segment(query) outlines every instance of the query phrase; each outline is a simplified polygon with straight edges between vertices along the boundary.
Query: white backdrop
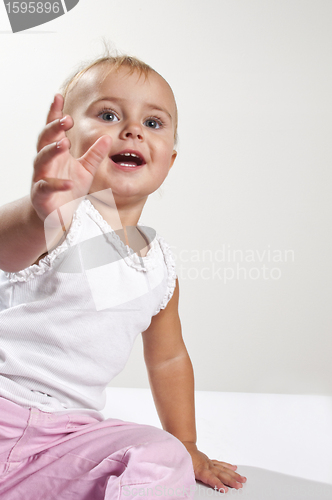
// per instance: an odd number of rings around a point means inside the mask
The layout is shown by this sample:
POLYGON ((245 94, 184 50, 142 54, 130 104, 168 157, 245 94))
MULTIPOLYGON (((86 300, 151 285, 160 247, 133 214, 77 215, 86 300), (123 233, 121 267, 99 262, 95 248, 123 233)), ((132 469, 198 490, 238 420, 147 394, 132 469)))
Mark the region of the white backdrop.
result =
MULTIPOLYGON (((119 51, 132 54, 144 60, 164 76, 173 88, 179 108, 179 155, 163 188, 152 196, 143 212, 142 221, 156 229, 173 246, 180 283, 180 308, 184 337, 195 368, 197 389, 247 392, 332 394, 331 360, 331 173, 332 3, 328 0, 209 0, 202 2, 191 0, 80 0, 79 4, 67 14, 49 23, 21 33, 11 34, 4 5, 0 3, 0 63, 1 79, 0 110, 1 165, 0 204, 28 194, 37 136, 43 125, 49 105, 63 80, 83 61, 99 56, 103 49, 102 36, 119 51)), ((148 387, 139 338, 127 367, 111 384, 116 386, 148 387)))

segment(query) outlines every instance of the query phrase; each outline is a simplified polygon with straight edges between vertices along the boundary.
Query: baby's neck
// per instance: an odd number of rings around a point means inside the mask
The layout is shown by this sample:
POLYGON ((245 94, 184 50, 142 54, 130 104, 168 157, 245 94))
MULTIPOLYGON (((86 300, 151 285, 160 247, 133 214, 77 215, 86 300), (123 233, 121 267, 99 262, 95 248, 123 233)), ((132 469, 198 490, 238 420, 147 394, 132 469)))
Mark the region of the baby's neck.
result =
POLYGON ((112 194, 108 193, 108 189, 97 193, 88 194, 87 198, 99 212, 106 221, 114 230, 118 230, 128 226, 136 226, 139 220, 146 200, 145 200, 139 204, 120 206, 116 204, 112 194))
POLYGON ((119 236, 122 241, 140 255, 145 256, 149 248, 149 241, 143 233, 137 229, 137 223, 140 217, 142 210, 140 207, 135 206, 134 209, 126 207, 118 209, 114 201, 110 205, 109 198, 105 204, 105 197, 103 200, 98 197, 91 195, 86 196, 95 208, 96 208, 103 218, 119 236))

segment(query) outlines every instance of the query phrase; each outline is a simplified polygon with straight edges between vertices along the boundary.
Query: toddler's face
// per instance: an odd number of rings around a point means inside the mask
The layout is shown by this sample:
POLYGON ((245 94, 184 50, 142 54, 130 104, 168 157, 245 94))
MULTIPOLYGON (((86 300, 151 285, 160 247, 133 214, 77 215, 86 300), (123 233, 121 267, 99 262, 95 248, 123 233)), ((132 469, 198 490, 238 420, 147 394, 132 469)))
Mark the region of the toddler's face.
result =
POLYGON ((174 137, 176 109, 173 95, 168 85, 159 74, 150 72, 147 78, 136 71, 130 75, 128 69, 123 67, 116 71, 111 71, 105 78, 105 67, 97 66, 87 71, 67 97, 64 111, 74 118, 74 126, 67 134, 71 142, 71 153, 77 158, 83 155, 96 140, 103 135, 110 135, 113 141, 110 154, 99 167, 89 193, 111 188, 116 202, 120 204, 144 200, 162 184, 175 160, 174 137))

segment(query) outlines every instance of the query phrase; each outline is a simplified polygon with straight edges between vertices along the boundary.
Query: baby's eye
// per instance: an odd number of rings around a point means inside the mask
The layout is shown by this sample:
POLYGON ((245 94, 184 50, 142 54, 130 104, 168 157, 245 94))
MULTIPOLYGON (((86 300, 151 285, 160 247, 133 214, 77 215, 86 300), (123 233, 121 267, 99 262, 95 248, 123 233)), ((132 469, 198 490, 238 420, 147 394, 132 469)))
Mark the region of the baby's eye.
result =
POLYGON ((114 112, 105 110, 106 111, 101 112, 98 116, 102 118, 104 121, 113 122, 118 121, 118 118, 114 112))
POLYGON ((162 124, 161 120, 154 118, 148 118, 144 123, 148 128, 152 128, 156 129, 161 128, 163 124, 162 124))

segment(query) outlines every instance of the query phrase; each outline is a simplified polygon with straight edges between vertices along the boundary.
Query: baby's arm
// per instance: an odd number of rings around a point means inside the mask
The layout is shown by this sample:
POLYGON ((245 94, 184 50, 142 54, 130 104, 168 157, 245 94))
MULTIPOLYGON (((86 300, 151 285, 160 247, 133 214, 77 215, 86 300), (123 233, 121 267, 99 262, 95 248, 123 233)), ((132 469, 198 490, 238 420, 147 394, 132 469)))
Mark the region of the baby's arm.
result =
POLYGON ((235 472, 237 466, 215 460, 211 460, 203 453, 198 450, 196 444, 195 414, 194 403, 194 378, 192 365, 181 334, 181 325, 178 313, 179 287, 177 283, 174 293, 166 308, 153 317, 149 328, 143 333, 144 353, 152 392, 156 406, 163 428, 178 438, 184 444, 191 456, 196 479, 212 487, 227 491, 227 486, 238 489, 242 487, 242 483, 246 481, 244 477, 235 472))
MULTIPOLYGON (((34 263, 38 257, 47 251, 44 230, 44 221, 46 217, 57 209, 66 206, 70 202, 88 194, 94 176, 100 164, 110 151, 111 141, 110 137, 106 136, 99 138, 83 156, 77 160, 72 157, 69 151, 70 147, 70 142, 65 133, 73 126, 73 119, 68 115, 63 118, 63 97, 57 93, 50 108, 45 127, 38 138, 37 149, 37 155, 34 162, 34 169, 30 195, 0 208, 0 269, 9 272, 19 271, 34 263)), ((75 204, 70 204, 71 209, 66 212, 62 210, 61 214, 66 214, 62 220, 65 230, 69 228, 75 204)), ((57 242, 62 238, 63 230, 55 227, 52 236, 52 241, 57 242)))
POLYGON ((39 256, 46 252, 46 246, 43 221, 39 218, 31 203, 30 196, 25 197, 10 203, 0 208, 0 269, 9 272, 15 272, 27 267, 36 261, 39 256))

